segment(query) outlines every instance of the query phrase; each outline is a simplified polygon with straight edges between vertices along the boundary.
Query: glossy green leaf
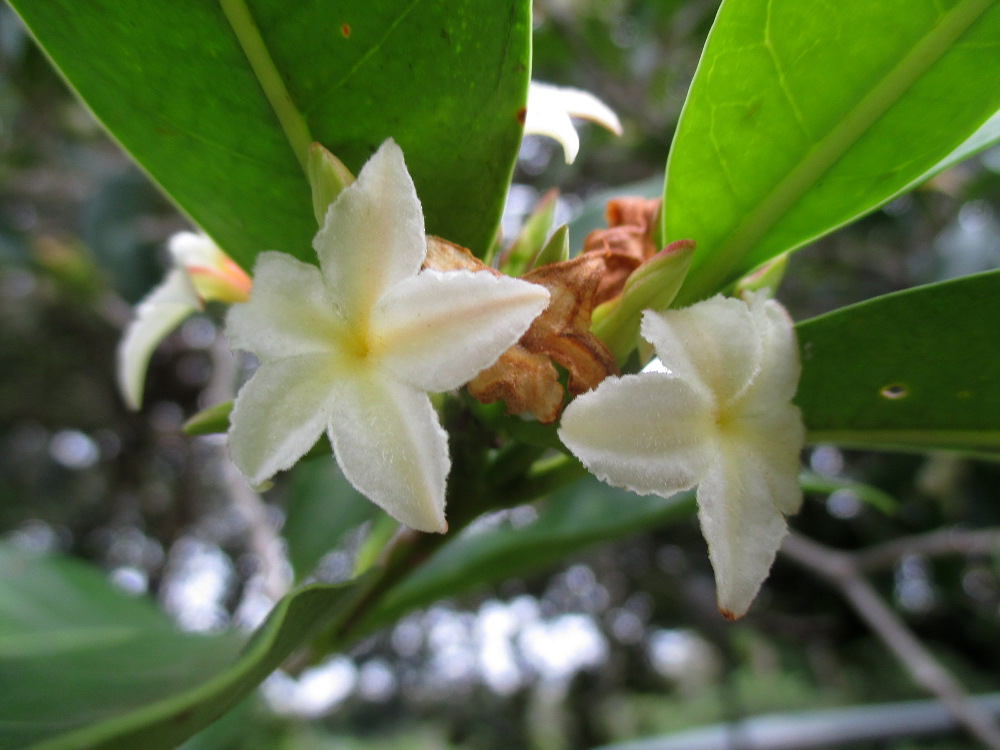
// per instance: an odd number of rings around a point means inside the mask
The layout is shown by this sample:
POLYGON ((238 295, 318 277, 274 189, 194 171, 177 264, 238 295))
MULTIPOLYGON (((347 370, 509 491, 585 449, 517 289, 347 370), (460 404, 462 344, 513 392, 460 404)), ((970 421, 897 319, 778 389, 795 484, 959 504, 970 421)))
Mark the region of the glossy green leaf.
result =
POLYGON ((319 626, 332 624, 363 586, 309 586, 284 599, 249 642, 239 633, 205 636, 180 633, 148 600, 132 597, 112 587, 99 572, 75 560, 38 556, 7 545, 0 547, 0 749, 31 748, 35 750, 76 750, 80 748, 119 748, 123 750, 173 748, 238 704, 295 649, 306 642, 319 626))
POLYGON ((694 492, 681 493, 668 499, 652 496, 643 497, 603 484, 592 478, 587 478, 562 490, 537 507, 539 517, 528 525, 520 528, 505 522, 497 526, 471 527, 445 546, 426 563, 389 592, 361 628, 368 629, 395 620, 407 611, 482 585, 540 569, 553 564, 592 545, 679 520, 691 517, 695 509, 694 492))
POLYGON ((424 207, 428 231, 482 253, 495 234, 523 128, 517 117, 527 98, 531 23, 528 0, 431 2, 388 0, 333 4, 320 0, 228 0, 201 2, 91 0, 87 2, 14 0, 12 4, 53 62, 105 126, 189 216, 246 268, 260 251, 276 248, 310 261, 316 224, 304 168, 309 141, 320 141, 356 173, 383 140, 391 136, 402 146, 424 207))
POLYGON ((796 0, 727 0, 719 12, 683 110, 668 161, 663 229, 666 239, 694 238, 700 248, 678 302, 685 303, 710 295, 769 258, 801 246, 883 204, 940 168, 1000 107, 1000 4, 995 0, 848 0, 819 7, 796 0))
MULTIPOLYGON (((930 174, 937 173, 974 155, 1000 142, 1000 110, 991 116, 984 124, 951 153, 931 170, 930 174)), ((914 187, 929 175, 924 175, 913 184, 914 187)))
POLYGON ((323 556, 337 546, 347 534, 353 531, 361 524, 383 513, 380 509, 354 489, 342 474, 330 454, 299 463, 293 470, 286 515, 282 535, 287 542, 288 555, 297 581, 301 581, 312 573, 323 556))
POLYGON ((803 372, 796 401, 803 411, 811 442, 833 443, 854 447, 910 450, 949 449, 1000 456, 1000 340, 996 326, 1000 310, 1000 271, 992 271, 877 298, 800 323, 797 327, 803 359, 803 372))

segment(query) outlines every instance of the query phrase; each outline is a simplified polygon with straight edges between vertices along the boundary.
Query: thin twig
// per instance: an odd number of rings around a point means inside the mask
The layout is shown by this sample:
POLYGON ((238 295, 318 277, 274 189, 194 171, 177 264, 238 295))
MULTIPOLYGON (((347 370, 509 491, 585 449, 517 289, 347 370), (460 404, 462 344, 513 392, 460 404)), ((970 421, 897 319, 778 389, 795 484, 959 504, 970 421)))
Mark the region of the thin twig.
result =
POLYGON ((939 530, 922 535, 906 537, 868 548, 853 554, 855 564, 860 571, 872 571, 893 566, 902 558, 908 555, 918 555, 928 557, 937 557, 957 554, 966 556, 991 555, 1000 547, 1000 529, 968 530, 952 528, 939 530))
POLYGON ((957 679, 934 657, 879 595, 867 579, 862 575, 853 555, 832 550, 798 535, 791 535, 785 541, 781 551, 800 565, 818 574, 839 589, 857 613, 896 656, 911 675, 915 682, 936 696, 965 728, 991 750, 1000 750, 1000 727, 990 714, 972 701, 957 679))

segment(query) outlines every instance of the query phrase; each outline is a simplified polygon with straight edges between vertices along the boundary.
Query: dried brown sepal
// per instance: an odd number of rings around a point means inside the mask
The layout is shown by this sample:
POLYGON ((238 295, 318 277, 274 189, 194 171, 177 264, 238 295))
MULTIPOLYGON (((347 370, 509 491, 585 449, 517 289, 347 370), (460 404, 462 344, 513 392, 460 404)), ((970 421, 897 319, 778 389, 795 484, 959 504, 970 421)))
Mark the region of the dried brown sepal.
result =
POLYGON ((619 295, 628 277, 642 263, 657 253, 659 249, 653 238, 656 217, 662 200, 633 197, 624 197, 609 201, 606 208, 607 228, 592 231, 584 240, 583 254, 601 254, 604 259, 605 270, 595 296, 595 306, 619 295))
POLYGON ((468 249, 433 235, 427 235, 427 253, 422 268, 443 271, 466 270, 477 272, 486 270, 496 276, 503 276, 500 272, 484 263, 473 255, 468 249))
MULTIPOLYGON (((510 413, 530 412, 539 422, 550 423, 559 419, 565 395, 554 362, 568 371, 567 389, 575 395, 595 387, 608 376, 620 374, 615 359, 604 343, 590 331, 592 313, 595 306, 619 295, 628 277, 645 261, 658 251, 651 235, 661 201, 638 198, 622 198, 609 201, 606 211, 609 228, 592 232, 586 239, 583 253, 575 259, 544 265, 525 274, 522 279, 546 286, 552 296, 549 305, 535 321, 519 342, 468 384, 469 394, 485 404, 504 399, 510 413)), ((429 235, 425 269, 487 271, 496 275, 501 273, 473 256, 467 249, 429 235)))
POLYGON ((541 422, 546 424, 556 421, 561 413, 564 395, 557 371, 550 358, 542 354, 529 351, 519 343, 509 349, 490 367, 479 373, 467 386, 469 394, 485 405, 502 399, 505 403, 509 414, 530 412, 541 422))
POLYGON ((606 266, 601 254, 587 254, 571 260, 547 265, 529 272, 522 279, 547 287, 551 295, 550 303, 517 344, 502 355, 494 365, 481 373, 468 385, 469 394, 486 404, 502 397, 511 413, 531 412, 542 424, 556 421, 561 413, 564 396, 553 361, 565 368, 569 375, 567 386, 571 393, 577 394, 590 390, 611 374, 618 374, 617 364, 609 350, 589 329, 596 291, 606 266))

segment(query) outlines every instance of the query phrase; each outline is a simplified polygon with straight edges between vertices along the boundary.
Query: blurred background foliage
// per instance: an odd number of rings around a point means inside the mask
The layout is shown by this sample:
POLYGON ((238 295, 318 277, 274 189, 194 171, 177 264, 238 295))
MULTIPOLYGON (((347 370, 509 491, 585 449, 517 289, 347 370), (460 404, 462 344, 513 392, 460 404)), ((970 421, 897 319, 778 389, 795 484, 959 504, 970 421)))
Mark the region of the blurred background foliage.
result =
MULTIPOLYGON (((0 19, 0 536, 28 548, 63 552, 89 560, 130 593, 153 596, 184 630, 256 625, 292 575, 278 535, 291 508, 297 535, 309 533, 301 509, 324 505, 337 481, 335 466, 323 458, 261 499, 234 480, 220 440, 182 436, 183 419, 230 394, 240 366, 219 336, 220 309, 192 318, 159 349, 152 363, 143 412, 127 412, 113 382, 115 345, 130 308, 164 273, 164 240, 186 224, 76 102, 4 4, 0 19)), ((536 576, 504 582, 416 613, 315 668, 270 677, 257 698, 189 743, 191 748, 445 748, 571 750, 764 714, 924 698, 907 673, 835 590, 783 556, 746 620, 726 625, 715 611, 711 570, 695 521, 689 519, 590 551, 536 576)), ((711 0, 540 0, 535 7, 534 79, 593 90, 619 113, 626 129, 622 139, 585 126, 577 164, 566 166, 556 143, 531 137, 525 141, 504 223, 508 237, 546 189, 560 187, 560 220, 578 218, 571 241, 578 247, 607 190, 635 183, 635 190, 658 193, 672 132, 718 3, 711 0)), ((883 293, 1000 266, 1000 150, 994 148, 792 258, 780 297, 798 320, 883 293)), ((1000 529, 1000 466, 952 457, 870 454, 814 445, 805 457, 817 488, 833 480, 863 481, 894 501, 876 506, 851 489, 810 493, 792 528, 833 548, 852 550, 949 528, 1000 529)), ((979 548, 938 558, 908 553, 871 576, 877 588, 924 644, 974 692, 996 690, 1000 671, 1000 588, 995 553, 979 548)), ((315 577, 331 581, 346 576, 363 534, 354 529, 327 555, 322 546, 299 554, 320 562, 315 577)), ((968 748, 960 734, 908 739, 872 739, 853 748, 968 748)), ((520 507, 501 520, 515 526, 533 522, 534 509, 520 507)))

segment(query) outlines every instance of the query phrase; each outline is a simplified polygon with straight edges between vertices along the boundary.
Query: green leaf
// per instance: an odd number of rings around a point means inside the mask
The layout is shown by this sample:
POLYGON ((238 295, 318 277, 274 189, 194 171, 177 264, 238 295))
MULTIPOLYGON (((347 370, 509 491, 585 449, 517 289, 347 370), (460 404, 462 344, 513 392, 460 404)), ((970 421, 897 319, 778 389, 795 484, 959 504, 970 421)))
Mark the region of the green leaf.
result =
POLYGON ((569 230, 568 225, 564 224, 556 229, 545 244, 531 261, 529 270, 550 264, 569 260, 569 230))
POLYGON ((227 401, 203 409, 184 422, 182 429, 185 434, 191 436, 196 436, 225 433, 230 428, 230 417, 233 407, 233 401, 227 401))
POLYGON ((516 239, 502 256, 500 262, 500 269, 505 273, 512 276, 519 276, 532 267, 532 261, 545 246, 554 218, 559 196, 558 189, 551 189, 542 196, 525 222, 516 239))
POLYGON ((694 238, 699 249, 678 302, 687 303, 712 294, 766 260, 807 243, 873 209, 927 177, 1000 108, 1000 4, 995 0, 886 0, 846 0, 821 7, 795 0, 728 0, 719 11, 682 113, 668 161, 663 229, 665 239, 694 238))
POLYGON ((811 442, 833 443, 852 447, 909 450, 947 449, 1000 456, 1000 360, 996 325, 1000 285, 1000 271, 993 271, 880 297, 800 323, 797 327, 803 361, 803 372, 796 401, 802 409, 811 442))
POLYGON ((483 253, 495 234, 523 129, 517 114, 526 101, 530 51, 530 3, 526 0, 430 2, 426 0, 384 0, 332 5, 324 0, 228 0, 201 2, 91 0, 87 2, 14 0, 13 5, 51 60, 103 124, 189 216, 247 269, 260 251, 276 248, 310 261, 316 224, 304 168, 309 141, 319 141, 356 173, 383 140, 391 136, 402 146, 424 208, 428 231, 483 253))
POLYGON ((296 580, 300 581, 312 573, 322 557, 331 550, 350 532, 366 521, 372 520, 382 512, 377 507, 353 488, 340 471, 331 454, 299 463, 293 470, 286 519, 282 533, 287 543, 289 559, 292 565, 296 580))
POLYGON ((930 170, 929 175, 924 175, 911 186, 915 187, 927 177, 939 172, 972 156, 990 147, 1000 143, 1000 110, 991 116, 984 124, 943 160, 930 170))
POLYGON ((523 528, 506 523, 493 527, 471 527, 445 546, 426 563, 389 592, 359 629, 368 630, 396 619, 407 611, 479 586, 549 566, 589 546, 690 517, 695 509, 694 492, 680 493, 668 499, 655 496, 640 497, 627 491, 610 487, 589 477, 562 490, 537 507, 539 518, 523 528))
POLYGON ((237 705, 274 669, 321 626, 335 622, 364 587, 360 584, 341 586, 309 586, 285 598, 275 607, 268 620, 248 642, 242 634, 198 635, 180 633, 148 600, 132 597, 112 587, 98 571, 75 560, 35 555, 0 543, 0 685, 4 686, 0 709, 0 749, 69 750, 86 747, 154 750, 175 747, 237 705))

